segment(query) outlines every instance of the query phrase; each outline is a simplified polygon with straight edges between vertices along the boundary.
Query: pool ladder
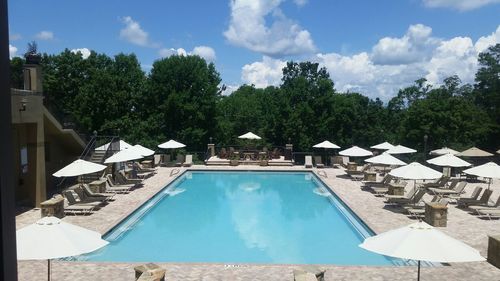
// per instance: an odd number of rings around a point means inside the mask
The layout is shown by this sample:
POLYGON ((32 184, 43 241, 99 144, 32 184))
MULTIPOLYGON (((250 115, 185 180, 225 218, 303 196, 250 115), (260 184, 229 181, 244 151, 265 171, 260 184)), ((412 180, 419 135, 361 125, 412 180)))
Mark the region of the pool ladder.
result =
POLYGON ((177 168, 173 168, 175 169, 172 169, 170 173, 170 177, 171 177, 178 174, 180 171, 181 170, 177 168))
POLYGON ((328 178, 328 177, 325 171, 317 171, 317 174, 321 176, 321 177, 328 178))

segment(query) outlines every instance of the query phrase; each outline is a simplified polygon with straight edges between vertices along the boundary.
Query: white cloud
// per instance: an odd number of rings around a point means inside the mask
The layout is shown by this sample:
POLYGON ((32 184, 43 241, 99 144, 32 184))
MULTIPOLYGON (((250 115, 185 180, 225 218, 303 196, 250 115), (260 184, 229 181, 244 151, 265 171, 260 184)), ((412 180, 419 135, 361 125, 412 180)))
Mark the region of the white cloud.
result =
POLYGON ((280 84, 282 76, 282 70, 286 65, 286 61, 279 60, 264 56, 261 62, 255 62, 251 64, 244 65, 242 69, 242 73, 241 78, 243 82, 248 84, 252 84, 259 88, 264 88, 271 85, 276 86, 280 84))
POLYGON ((291 55, 309 54, 315 51, 316 48, 309 32, 283 14, 279 7, 284 0, 232 0, 230 5, 231 9, 231 17, 229 27, 224 33, 225 38, 233 45, 244 47, 253 51, 261 53, 267 56, 277 57, 291 55), (265 22, 270 22, 270 26, 265 22))
POLYGON ((437 7, 453 8, 462 11, 466 11, 475 9, 491 4, 500 3, 500 0, 423 0, 424 4, 428 7, 436 8, 437 7))
POLYGON ((54 35, 52 31, 41 31, 35 35, 35 38, 39 40, 50 40, 54 39, 54 35))
POLYGON ((147 32, 143 30, 138 22, 133 20, 130 16, 125 16, 127 17, 122 18, 122 22, 126 26, 120 30, 120 38, 133 44, 145 47, 151 47, 155 48, 159 45, 150 41, 149 36, 147 32))
POLYGON ((419 61, 423 61, 429 58, 432 54, 432 51, 437 45, 439 41, 431 37, 432 30, 430 27, 420 24, 411 25, 404 36, 400 38, 393 38, 387 37, 380 39, 378 43, 372 48, 372 60, 377 64, 406 64, 419 61))
MULTIPOLYGON (((432 37, 430 28, 422 25, 412 25, 401 38, 389 38, 390 43, 384 42, 382 38, 372 49, 372 53, 364 52, 348 56, 336 53, 319 53, 306 59, 317 62, 328 70, 337 90, 342 91, 356 91, 373 98, 378 97, 386 101, 393 97, 399 89, 411 85, 415 80, 424 77, 433 85, 442 83, 443 79, 453 75, 458 75, 464 83, 473 83, 478 67, 477 54, 500 42, 500 25, 492 34, 480 38, 474 43, 470 37, 455 37, 448 40, 432 37), (404 55, 412 58, 407 60, 404 55)), ((262 61, 256 62, 243 66, 241 79, 245 83, 253 84, 257 87, 265 87, 269 85, 279 85, 282 77, 281 69, 286 65, 285 61, 264 57, 262 61)))
POLYGON ((72 49, 71 52, 75 54, 80 53, 83 59, 87 59, 90 56, 91 52, 88 48, 79 48, 75 49, 72 49))
POLYGON ((197 55, 203 58, 208 62, 212 62, 216 60, 216 55, 214 49, 210 47, 206 46, 196 46, 191 52, 187 52, 185 49, 181 48, 176 49, 174 48, 163 48, 158 51, 160 57, 168 57, 174 55, 182 56, 193 55, 197 55))
POLYGON ((210 47, 206 46, 196 46, 191 53, 194 55, 197 55, 203 58, 208 62, 214 62, 216 58, 216 55, 214 49, 210 47))
POLYGON ((18 55, 16 54, 18 50, 18 48, 10 44, 9 45, 9 56, 11 59, 16 56, 18 55))

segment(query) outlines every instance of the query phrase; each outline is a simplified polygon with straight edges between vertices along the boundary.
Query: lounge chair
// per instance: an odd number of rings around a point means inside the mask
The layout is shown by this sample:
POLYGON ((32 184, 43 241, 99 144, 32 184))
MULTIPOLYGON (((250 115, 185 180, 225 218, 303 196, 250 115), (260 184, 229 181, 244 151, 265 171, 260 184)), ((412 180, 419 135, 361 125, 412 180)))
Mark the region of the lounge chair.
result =
POLYGON ((477 213, 480 215, 478 216, 486 217, 490 219, 496 218, 500 218, 500 209, 494 208, 496 209, 483 209, 477 210, 477 213))
POLYGON ((450 178, 451 177, 446 176, 442 176, 442 177, 438 179, 434 182, 426 183, 424 183, 422 187, 427 188, 443 188, 447 185, 446 184, 450 178))
POLYGON ((402 205, 409 204, 417 204, 422 199, 426 192, 424 189, 413 188, 417 190, 416 191, 413 195, 409 196, 397 197, 391 196, 393 197, 388 197, 389 195, 386 196, 387 200, 385 203, 388 204, 402 205))
POLYGON ((131 189, 135 187, 135 184, 120 185, 114 181, 111 174, 107 174, 109 175, 106 175, 106 192, 117 193, 129 193, 131 189))
POLYGON ((137 178, 142 179, 144 179, 154 175, 156 170, 152 168, 144 168, 140 163, 136 162, 135 161, 132 167, 134 170, 135 168, 137 178))
POLYGON ((467 207, 470 205, 485 205, 487 204, 490 197, 491 197, 492 191, 488 189, 486 190, 485 190, 479 199, 471 199, 465 198, 457 200, 457 206, 460 207, 467 207))
POLYGON ((476 186, 473 191, 469 197, 463 197, 463 196, 459 194, 449 195, 448 198, 455 200, 468 199, 466 198, 473 199, 477 199, 479 196, 482 190, 483 189, 479 186, 476 186))
POLYGON ((181 167, 183 165, 184 159, 184 155, 178 154, 175 161, 175 166, 177 167, 181 167))
POLYGON ((154 167, 156 167, 160 165, 161 165, 162 156, 158 154, 155 154, 154 157, 154 167))
POLYGON ((94 192, 90 189, 88 185, 84 184, 85 185, 82 185, 83 192, 84 192, 86 196, 90 197, 103 198, 107 201, 112 200, 116 193, 105 193, 107 192, 102 193, 98 192, 94 192))
POLYGON ((98 208, 101 204, 101 202, 82 202, 80 198, 77 193, 73 190, 65 190, 67 191, 63 191, 63 194, 67 201, 68 201, 69 205, 93 207, 93 209, 98 208))
MULTIPOLYGON (((96 206, 94 206, 83 204, 76 203, 72 204, 68 203, 70 202, 67 197, 66 197, 68 204, 68 205, 64 207, 64 213, 66 214, 79 215, 79 214, 84 215, 88 215, 92 213, 96 208, 96 206)), ((74 199, 73 197, 72 202, 74 199)), ((70 196, 72 195, 67 195, 70 196)))
POLYGON ((497 201, 492 205, 487 204, 489 203, 483 204, 473 205, 469 205, 468 208, 469 209, 476 212, 479 210, 491 210, 500 209, 500 195, 497 199, 497 201))
POLYGON ((121 170, 116 173, 115 174, 115 180, 118 184, 122 185, 133 184, 140 184, 142 181, 142 179, 131 179, 126 177, 125 172, 126 171, 121 170))
POLYGON ((321 156, 316 156, 318 155, 314 156, 314 163, 317 169, 318 168, 324 168, 325 166, 322 162, 321 156))
POLYGON ((81 203, 88 203, 97 202, 101 204, 99 205, 104 205, 107 200, 107 198, 105 197, 101 197, 87 196, 87 195, 82 187, 79 186, 73 189, 73 191, 77 194, 79 199, 81 203))
POLYGON ((186 155, 185 160, 183 164, 184 167, 188 167, 192 166, 193 163, 192 158, 193 158, 192 155, 186 155))
POLYGON ((305 158, 305 168, 312 168, 313 166, 312 161, 312 157, 310 155, 306 155, 305 158))
POLYGON ((444 196, 455 195, 459 195, 463 193, 467 184, 467 182, 463 181, 455 185, 456 186, 452 189, 434 188, 428 188, 429 192, 435 195, 444 196))

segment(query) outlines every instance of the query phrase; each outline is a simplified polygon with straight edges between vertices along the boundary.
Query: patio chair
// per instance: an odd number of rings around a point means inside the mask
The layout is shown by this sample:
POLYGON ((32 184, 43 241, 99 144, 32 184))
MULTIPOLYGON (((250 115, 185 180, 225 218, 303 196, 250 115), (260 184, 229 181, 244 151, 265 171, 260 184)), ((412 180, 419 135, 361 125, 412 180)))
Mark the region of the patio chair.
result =
POLYGON ((423 184, 422 187, 427 188, 443 188, 447 185, 446 184, 450 178, 449 176, 442 176, 442 177, 438 179, 434 182, 426 183, 423 184))
POLYGON ((78 199, 79 198, 81 203, 88 203, 97 202, 101 204, 99 205, 104 205, 107 200, 107 198, 105 197, 101 197, 87 196, 87 195, 84 191, 84 189, 80 186, 72 190, 78 195, 78 199))
POLYGON ((500 195, 499 195, 496 201, 493 205, 489 205, 489 203, 483 204, 473 205, 469 205, 468 208, 469 209, 476 212, 479 210, 491 210, 500 209, 500 195))
POLYGON ((114 181, 111 174, 107 174, 106 177, 106 192, 123 193, 129 193, 131 189, 135 187, 135 184, 120 185, 114 181))
POLYGON ((312 157, 310 155, 306 155, 305 158, 305 168, 312 168, 313 166, 312 161, 312 157))
POLYGON ((77 193, 73 190, 65 190, 67 191, 63 191, 63 194, 67 201, 68 201, 69 205, 80 206, 90 206, 94 208, 94 209, 100 206, 101 204, 101 202, 82 202, 80 198, 77 193))
POLYGON ((184 167, 188 167, 192 166, 193 163, 192 158, 193 158, 192 155, 186 155, 185 161, 184 161, 183 165, 184 167))
POLYGON ((107 201, 112 200, 116 193, 107 193, 93 192, 87 184, 85 184, 81 186, 86 196, 91 197, 98 197, 103 198, 107 201))
POLYGON ((486 217, 490 219, 496 218, 496 219, 500 218, 500 209, 496 209, 497 208, 493 209, 483 209, 477 210, 477 213, 482 217, 486 217))
POLYGON ((322 162, 321 156, 316 156, 318 155, 314 156, 314 161, 316 168, 323 168, 325 167, 323 163, 322 162))
POLYGON ((469 197, 463 197, 462 195, 458 194, 449 195, 448 198, 455 200, 466 199, 466 198, 473 199, 477 199, 479 196, 482 190, 483 189, 479 186, 476 186, 473 191, 469 197))
POLYGON ((184 155, 178 154, 177 154, 175 162, 175 166, 177 167, 181 167, 183 165, 184 159, 184 155))
POLYGON ((385 204, 395 204, 399 205, 409 203, 416 203, 416 200, 419 196, 420 200, 421 199, 425 193, 425 190, 421 190, 417 188, 413 187, 407 194, 402 196, 398 195, 385 195, 386 200, 385 204), (419 195, 417 198, 417 193, 419 195))
POLYGON ((452 189, 434 188, 428 188, 428 191, 432 194, 441 196, 458 195, 463 194, 466 187, 467 183, 468 182, 462 181, 455 185, 456 186, 452 189))
POLYGON ((154 155, 154 159, 153 164, 154 162, 154 167, 156 167, 160 165, 161 165, 162 156, 158 154, 156 154, 154 155))
POLYGON ((479 199, 471 199, 465 198, 457 200, 457 206, 460 207, 467 207, 470 205, 485 205, 487 204, 490 197, 491 197, 492 191, 493 190, 485 189, 483 193, 479 199))
POLYGON ((115 173, 115 180, 118 184, 122 185, 133 184, 140 184, 142 181, 142 179, 136 179, 138 178, 132 179, 127 177, 124 170, 121 170, 115 173))

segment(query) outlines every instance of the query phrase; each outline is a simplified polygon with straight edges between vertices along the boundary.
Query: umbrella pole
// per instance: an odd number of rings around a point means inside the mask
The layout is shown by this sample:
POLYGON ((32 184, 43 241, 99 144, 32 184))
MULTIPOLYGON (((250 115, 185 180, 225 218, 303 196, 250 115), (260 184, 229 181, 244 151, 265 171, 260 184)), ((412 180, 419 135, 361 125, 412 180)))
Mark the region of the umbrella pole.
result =
POLYGON ((50 267, 51 263, 50 264, 50 259, 48 259, 48 281, 52 280, 51 279, 50 267))
POLYGON ((420 281, 420 269, 421 263, 419 259, 418 261, 418 270, 417 277, 417 281, 420 281))

